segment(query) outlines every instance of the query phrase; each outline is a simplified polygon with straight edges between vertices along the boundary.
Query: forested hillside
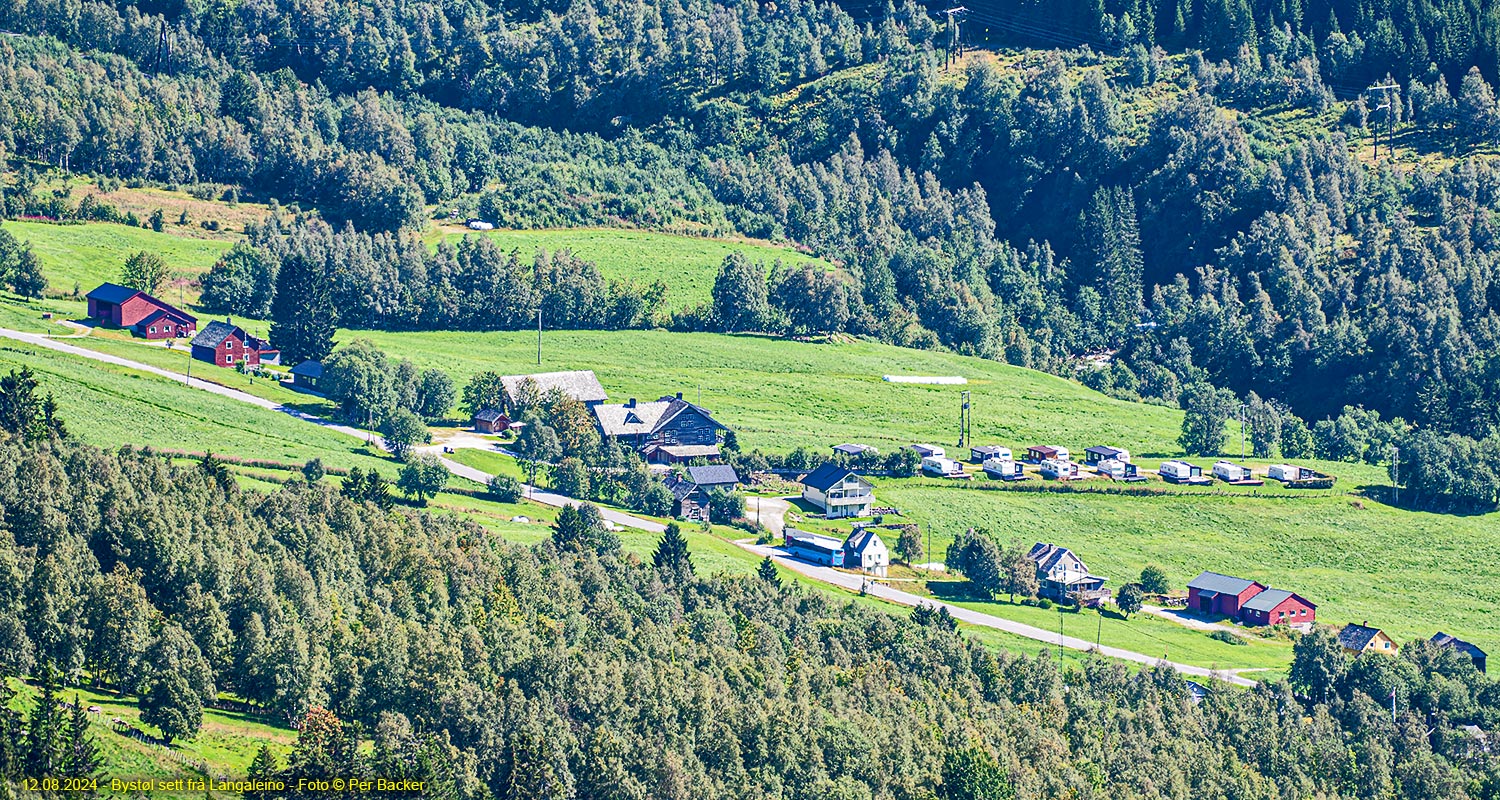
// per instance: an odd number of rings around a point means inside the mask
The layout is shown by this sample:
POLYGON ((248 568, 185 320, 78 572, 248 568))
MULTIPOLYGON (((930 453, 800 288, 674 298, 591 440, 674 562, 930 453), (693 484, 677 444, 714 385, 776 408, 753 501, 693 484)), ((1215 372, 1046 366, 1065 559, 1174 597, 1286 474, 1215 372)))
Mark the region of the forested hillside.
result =
MULTIPOLYGON (((924 7, 734 2, 318 3, 197 4, 0 2, 0 26, 25 34, 0 41, 0 140, 15 172, 5 188, 5 214, 100 218, 100 209, 38 188, 36 171, 47 165, 128 180, 163 181, 233 198, 241 191, 318 212, 270 220, 204 280, 213 310, 297 317, 347 315, 344 324, 384 328, 519 328, 541 316, 559 327, 755 330, 800 335, 846 332, 915 347, 942 347, 1078 377, 1118 396, 1201 407, 1222 418, 1241 402, 1273 411, 1260 438, 1276 443, 1283 419, 1363 429, 1348 455, 1384 464, 1398 441, 1438 462, 1500 432, 1500 270, 1494 250, 1500 112, 1494 99, 1496 14, 1488 3, 1067 2, 975 7, 967 34, 980 44, 1085 47, 974 52, 949 64, 946 32, 924 7), (428 250, 412 242, 429 217, 456 213, 515 227, 618 225, 789 240, 838 265, 835 271, 727 261, 711 307, 669 308, 659 287, 610 283, 568 254, 506 254, 477 242, 428 250), (1373 160, 1364 144, 1381 129, 1402 140, 1373 160), (297 287, 297 302, 271 303, 278 280, 297 287)), ((321 356, 318 343, 285 343, 291 355, 321 356)), ((1493 486, 1467 498, 1493 504, 1493 486)))
MULTIPOLYGON (((297 778, 385 777, 428 781, 425 797, 543 800, 570 798, 942 798, 952 800, 1058 797, 1492 797, 1500 768, 1460 726, 1500 724, 1497 687, 1455 651, 1414 642, 1397 657, 1370 654, 1351 662, 1326 631, 1302 638, 1290 679, 1247 691, 1215 685, 1200 704, 1175 672, 1150 667, 1135 674, 1099 658, 1062 671, 1051 655, 1000 654, 966 638, 946 614, 915 613, 908 619, 761 576, 695 576, 688 551, 663 544, 650 564, 625 554, 594 513, 565 508, 551 537, 532 547, 509 545, 454 517, 383 508, 330 478, 295 476, 269 494, 242 490, 213 459, 184 464, 129 447, 111 453, 70 442, 49 406, 12 375, 4 385, 5 425, 0 444, 0 678, 26 673, 64 685, 84 681, 138 698, 142 721, 170 739, 195 735, 206 703, 240 697, 268 719, 299 724, 299 744, 285 761, 263 751, 247 777, 288 780, 287 791, 248 792, 262 798, 324 796, 295 790, 297 778)), ((25 716, 0 703, 0 774, 7 778, 90 774, 93 764, 78 724, 66 728, 47 695, 25 716)))

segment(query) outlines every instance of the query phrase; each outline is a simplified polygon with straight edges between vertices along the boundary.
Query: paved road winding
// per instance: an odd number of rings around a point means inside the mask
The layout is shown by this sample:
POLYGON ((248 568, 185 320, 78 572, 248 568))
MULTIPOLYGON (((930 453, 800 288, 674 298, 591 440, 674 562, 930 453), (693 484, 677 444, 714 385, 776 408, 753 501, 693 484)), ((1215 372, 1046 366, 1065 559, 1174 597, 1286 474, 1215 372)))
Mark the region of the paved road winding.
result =
MULTIPOLYGON (((747 551, 772 558, 787 568, 824 583, 856 591, 864 587, 867 594, 906 606, 945 607, 957 620, 1003 631, 1049 644, 1058 644, 1058 634, 1025 624, 922 597, 867 580, 861 576, 811 564, 792 558, 783 550, 743 540, 735 543, 747 551)), ((183 374, 113 355, 71 345, 48 336, 0 328, 0 336, 75 356, 157 375, 230 399, 290 415, 298 419, 362 439, 368 439, 368 433, 245 392, 198 379, 189 379, 183 374)), ((1226 680, 1239 686, 1254 686, 1254 682, 1233 673, 1217 672, 1201 667, 1173 662, 1118 648, 1106 646, 1097 648, 1104 656, 1150 665, 1162 663, 1187 676, 1226 680)), ((663 532, 664 524, 601 507, 604 518, 621 526, 654 533, 663 532)), ((493 476, 480 470, 443 457, 441 444, 425 449, 439 454, 439 461, 453 474, 485 485, 493 476)), ((529 498, 557 508, 578 500, 523 484, 529 498)), ((491 444, 476 437, 455 437, 446 444, 450 447, 488 448, 491 444)), ((1094 643, 1073 637, 1062 636, 1063 647, 1081 651, 1096 650, 1094 643)), ((787 504, 766 499, 764 514, 779 516, 787 511, 787 504)))
POLYGON ((1098 651, 1105 656, 1149 665, 1163 664, 1189 677, 1219 679, 1244 687, 1255 686, 1255 682, 1233 673, 1173 662, 1110 646, 1096 647, 1093 642, 1069 636, 1060 637, 1058 633, 1022 623, 923 597, 868 580, 864 576, 811 564, 792 557, 781 548, 755 544, 752 540, 738 540, 736 545, 757 555, 769 557, 788 569, 828 584, 855 591, 863 588, 868 595, 906 606, 924 606, 947 609, 954 618, 967 623, 988 627, 1055 646, 1061 637, 1063 647, 1080 651, 1098 651))

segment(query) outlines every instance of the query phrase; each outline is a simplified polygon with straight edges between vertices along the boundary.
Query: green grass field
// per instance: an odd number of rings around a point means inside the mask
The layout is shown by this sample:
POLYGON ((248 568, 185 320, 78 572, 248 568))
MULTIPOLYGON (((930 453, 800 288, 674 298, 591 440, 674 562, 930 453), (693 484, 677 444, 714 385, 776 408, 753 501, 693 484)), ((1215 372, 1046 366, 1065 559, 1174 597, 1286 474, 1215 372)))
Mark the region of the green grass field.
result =
POLYGON ((654 399, 675 392, 700 403, 738 432, 742 446, 784 451, 803 445, 826 452, 828 447, 848 440, 872 444, 884 450, 920 441, 951 445, 956 441, 960 390, 972 391, 974 440, 1013 446, 1050 442, 1081 448, 1096 443, 1115 443, 1142 454, 1174 451, 1182 416, 1178 410, 1112 400, 1067 379, 982 359, 856 341, 813 343, 749 336, 655 332, 544 332, 544 364, 536 367, 536 333, 514 332, 477 333, 340 331, 340 341, 369 337, 390 354, 447 370, 461 387, 476 371, 495 370, 506 374, 574 369, 593 369, 613 401, 654 399), (943 376, 962 375, 969 383, 961 387, 886 383, 884 374, 943 376))
POLYGON ((502 249, 519 251, 523 259, 529 261, 540 248, 552 252, 565 248, 582 258, 595 263, 605 278, 632 281, 643 285, 659 280, 668 285, 667 305, 674 310, 711 301, 710 293, 721 263, 730 253, 741 252, 752 261, 763 261, 768 270, 777 259, 788 265, 825 262, 792 248, 753 240, 726 240, 626 229, 502 230, 476 233, 459 226, 445 226, 429 232, 426 238, 431 244, 443 240, 455 241, 465 235, 480 235, 494 240, 502 249))
MULTIPOLYGON (((2 226, 19 240, 30 242, 41 263, 49 284, 48 295, 71 295, 76 285, 82 295, 101 283, 118 280, 125 260, 136 251, 153 252, 161 256, 175 276, 193 278, 209 269, 231 245, 225 241, 198 239, 174 235, 170 230, 159 233, 146 229, 111 223, 64 225, 23 221, 6 221, 2 226)), ((175 281, 160 297, 168 302, 193 301, 197 291, 185 281, 175 281)))

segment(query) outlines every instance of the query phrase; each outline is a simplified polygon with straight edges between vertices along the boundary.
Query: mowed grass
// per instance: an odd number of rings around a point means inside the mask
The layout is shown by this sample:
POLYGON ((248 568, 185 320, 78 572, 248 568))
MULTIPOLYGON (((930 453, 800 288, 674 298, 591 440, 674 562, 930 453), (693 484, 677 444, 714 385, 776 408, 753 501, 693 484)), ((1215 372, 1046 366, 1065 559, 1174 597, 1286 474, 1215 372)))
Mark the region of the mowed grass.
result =
POLYGON ((173 234, 170 229, 160 233, 147 229, 112 223, 94 223, 67 225, 22 221, 5 221, 2 226, 20 241, 29 242, 39 259, 49 284, 47 295, 71 295, 76 285, 80 294, 85 294, 103 281, 118 281, 125 260, 135 252, 146 251, 160 255, 175 278, 170 286, 161 292, 161 299, 174 303, 194 300, 197 292, 190 285, 191 279, 208 270, 231 245, 228 241, 190 238, 173 234))
POLYGON ((660 280, 668 287, 666 298, 669 308, 678 309, 710 301, 713 284, 723 260, 732 253, 739 252, 752 261, 763 261, 768 269, 778 260, 787 265, 811 263, 827 266, 826 262, 792 248, 754 240, 727 240, 626 229, 503 230, 481 232, 469 231, 462 226, 447 225, 430 232, 426 238, 431 243, 444 240, 456 242, 465 235, 485 236, 505 250, 517 250, 528 263, 540 249, 552 252, 566 248, 581 258, 596 263, 605 279, 631 281, 643 285, 660 280))
POLYGON ((1358 496, 1328 495, 1302 497, 1186 495, 1144 497, 992 491, 913 484, 877 486, 877 497, 900 507, 931 529, 934 557, 941 559, 954 535, 971 526, 986 529, 1001 541, 1050 541, 1072 548, 1096 574, 1107 576, 1114 587, 1136 578, 1147 563, 1164 567, 1177 591, 1202 570, 1238 575, 1299 593, 1318 605, 1318 621, 1334 625, 1366 621, 1387 631, 1400 642, 1446 630, 1490 650, 1500 648, 1500 540, 1497 514, 1467 517, 1405 511, 1358 496))
POLYGON ((340 331, 340 342, 369 337, 388 353, 449 372, 461 388, 477 371, 492 370, 507 374, 576 369, 594 369, 612 401, 649 400, 677 392, 711 410, 720 421, 736 430, 742 447, 783 452, 802 445, 826 453, 831 445, 851 441, 875 445, 883 451, 923 440, 950 446, 957 440, 961 390, 972 392, 972 431, 975 442, 1004 444, 1016 448, 1043 442, 1081 448, 1096 443, 1118 444, 1138 453, 1174 452, 1181 424, 1180 410, 1113 400, 1066 379, 983 359, 900 348, 863 341, 801 342, 763 337, 640 331, 612 332, 543 332, 543 366, 536 366, 536 332, 493 332, 489 333, 340 331), (886 374, 966 377, 965 387, 888 383, 881 379, 886 374))
POLYGON ((330 466, 377 468, 390 477, 396 469, 395 461, 375 455, 361 440, 299 420, 290 416, 226 398, 161 377, 7 341, 0 341, 0 371, 30 367, 41 381, 44 391, 54 394, 71 432, 86 442, 106 447, 133 444, 199 452, 210 451, 243 457, 300 463, 317 456, 330 466))

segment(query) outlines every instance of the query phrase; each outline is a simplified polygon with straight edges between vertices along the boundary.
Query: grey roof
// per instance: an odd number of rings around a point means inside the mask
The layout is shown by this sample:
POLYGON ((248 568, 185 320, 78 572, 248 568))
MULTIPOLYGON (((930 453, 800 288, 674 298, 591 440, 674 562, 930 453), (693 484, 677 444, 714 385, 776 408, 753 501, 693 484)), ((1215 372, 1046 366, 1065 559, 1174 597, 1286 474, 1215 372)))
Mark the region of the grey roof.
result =
POLYGON ((1237 595, 1256 583, 1255 581, 1205 571, 1188 583, 1188 588, 1217 593, 1237 595))
POLYGON ((137 325, 151 325, 163 318, 169 318, 190 324, 196 323, 196 318, 191 315, 181 312, 174 308, 166 307, 159 308, 141 320, 137 325))
POLYGON ((673 474, 668 474, 663 480, 664 485, 672 492, 675 501, 681 501, 698 491, 699 487, 696 483, 673 474))
POLYGON ((725 427, 711 416, 708 410, 682 399, 671 397, 651 402, 629 404, 607 404, 595 406, 593 410, 601 430, 606 436, 620 436, 650 434, 660 429, 682 413, 689 410, 699 414, 719 429, 725 427))
POLYGON ((195 347, 217 348, 232 335, 236 335, 243 341, 247 338, 244 331, 231 323, 224 321, 215 320, 210 322, 199 331, 191 341, 191 345, 195 347))
POLYGON ((1362 625, 1350 623, 1339 632, 1338 639, 1341 645, 1347 649, 1357 651, 1363 651, 1380 633, 1380 629, 1362 625))
POLYGON ((835 451, 846 455, 857 456, 867 452, 876 452, 876 448, 872 446, 862 444, 847 443, 836 445, 832 449, 835 451))
POLYGON ((999 445, 986 445, 971 447, 971 453, 986 454, 994 454, 1002 452, 1009 452, 1009 449, 999 445))
POLYGON ((588 370, 501 376, 501 380, 507 396, 513 401, 518 397, 523 383, 529 378, 536 386, 540 396, 553 389, 558 389, 568 396, 585 403, 602 402, 608 398, 593 371, 588 370))
POLYGON ((106 282, 87 293, 86 298, 113 304, 122 303, 137 295, 142 294, 139 290, 116 284, 106 282))
MULTIPOLYGON (((1052 544, 1038 542, 1029 552, 1027 557, 1037 563, 1039 570, 1049 571, 1066 555, 1072 554, 1069 549, 1052 544)), ((1078 563, 1082 564, 1081 558, 1078 563)))
POLYGON ((322 377, 323 371, 323 366, 321 361, 313 360, 305 360, 293 367, 290 371, 293 375, 315 379, 322 377))
POLYGON ((845 551, 862 557, 865 551, 878 541, 884 547, 884 543, 873 528, 862 528, 854 531, 846 540, 844 544, 845 551))
POLYGON ((687 469, 690 479, 698 485, 710 485, 733 484, 739 483, 739 477, 731 465, 708 465, 706 466, 691 466, 687 469))
POLYGON ((497 421, 505 416, 499 410, 491 408, 486 408, 476 412, 473 416, 474 420, 489 422, 497 421))
POLYGON ((858 476, 854 471, 830 460, 803 477, 801 483, 814 489, 825 492, 842 482, 851 475, 868 485, 868 482, 858 476))
POLYGON ((1097 454, 1105 458, 1116 458, 1120 455, 1126 452, 1124 449, 1112 446, 1094 446, 1087 448, 1085 452, 1097 454))
POLYGON ((1442 632, 1438 632, 1430 640, 1433 644, 1458 649, 1471 657, 1484 658, 1487 654, 1474 644, 1442 632))
MULTIPOLYGON (((1243 605, 1243 609, 1268 612, 1287 599, 1295 596, 1302 599, 1291 591, 1279 589, 1268 588, 1253 597, 1243 605)), ((1309 602, 1309 606, 1314 605, 1309 602)))

